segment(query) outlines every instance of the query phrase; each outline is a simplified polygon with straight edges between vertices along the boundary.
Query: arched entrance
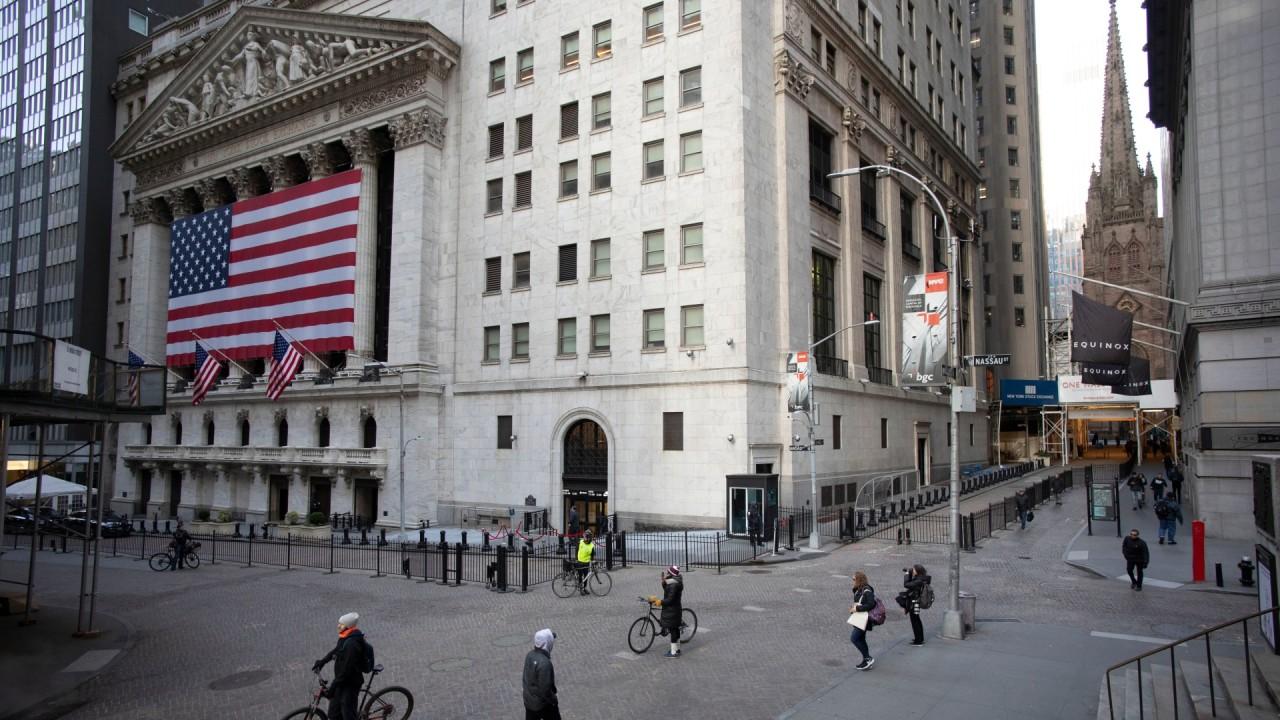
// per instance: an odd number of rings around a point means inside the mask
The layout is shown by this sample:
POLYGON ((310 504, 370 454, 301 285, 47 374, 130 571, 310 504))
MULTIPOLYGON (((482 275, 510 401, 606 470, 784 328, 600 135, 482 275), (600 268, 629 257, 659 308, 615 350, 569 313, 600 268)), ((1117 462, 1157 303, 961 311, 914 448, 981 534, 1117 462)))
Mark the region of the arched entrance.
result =
POLYGON ((602 529, 606 526, 608 510, 608 442, 604 429, 591 419, 582 419, 571 425, 564 437, 562 482, 563 502, 563 514, 566 531, 571 508, 576 508, 582 528, 602 529))

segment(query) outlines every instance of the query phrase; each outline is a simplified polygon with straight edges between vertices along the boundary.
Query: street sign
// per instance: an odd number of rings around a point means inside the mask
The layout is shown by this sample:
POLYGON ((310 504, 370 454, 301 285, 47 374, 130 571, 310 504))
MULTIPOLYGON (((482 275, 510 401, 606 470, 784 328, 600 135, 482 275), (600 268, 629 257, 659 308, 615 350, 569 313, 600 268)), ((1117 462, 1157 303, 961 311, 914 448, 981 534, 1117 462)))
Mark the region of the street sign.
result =
POLYGON ((813 442, 815 446, 822 446, 825 444, 825 440, 821 438, 815 438, 813 442))
POLYGON ((790 445, 788 449, 794 452, 800 452, 807 451, 811 448, 805 445, 790 445))
POLYGON ((1011 362, 1011 355, 1007 354, 991 354, 989 355, 984 355, 966 356, 966 360, 970 366, 1008 366, 1011 362))

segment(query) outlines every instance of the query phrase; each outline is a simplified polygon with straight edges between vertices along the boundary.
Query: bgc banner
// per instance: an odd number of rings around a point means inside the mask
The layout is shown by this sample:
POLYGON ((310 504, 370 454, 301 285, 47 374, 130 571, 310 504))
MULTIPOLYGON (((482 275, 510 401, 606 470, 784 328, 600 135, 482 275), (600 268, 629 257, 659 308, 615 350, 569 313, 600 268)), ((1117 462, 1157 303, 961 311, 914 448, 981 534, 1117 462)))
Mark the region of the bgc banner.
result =
POLYGON ((949 350, 949 301, 948 272, 938 272, 929 274, 907 276, 904 280, 904 311, 902 321, 902 364, 900 372, 901 384, 905 386, 940 386, 948 384, 943 369, 949 350))
POLYGON ((1133 325, 1133 315, 1089 299, 1080 293, 1073 291, 1072 319, 1071 362, 1098 363, 1128 367, 1133 325))

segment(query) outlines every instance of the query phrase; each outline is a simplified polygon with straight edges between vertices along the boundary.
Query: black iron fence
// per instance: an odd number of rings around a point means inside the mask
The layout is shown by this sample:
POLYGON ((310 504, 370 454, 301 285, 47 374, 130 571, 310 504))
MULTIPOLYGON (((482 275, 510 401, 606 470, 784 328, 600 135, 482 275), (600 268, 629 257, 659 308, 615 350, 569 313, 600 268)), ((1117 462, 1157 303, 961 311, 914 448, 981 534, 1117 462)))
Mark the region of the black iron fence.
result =
MULTIPOLYGON (((1011 523, 1018 522, 1016 493, 996 502, 990 503, 987 508, 961 517, 961 548, 972 551, 978 547, 976 543, 991 537, 995 530, 1004 530, 1011 523)), ((1075 470, 1065 470, 1044 478, 1024 488, 1028 510, 1049 502, 1060 504, 1060 494, 1076 485, 1075 470)))

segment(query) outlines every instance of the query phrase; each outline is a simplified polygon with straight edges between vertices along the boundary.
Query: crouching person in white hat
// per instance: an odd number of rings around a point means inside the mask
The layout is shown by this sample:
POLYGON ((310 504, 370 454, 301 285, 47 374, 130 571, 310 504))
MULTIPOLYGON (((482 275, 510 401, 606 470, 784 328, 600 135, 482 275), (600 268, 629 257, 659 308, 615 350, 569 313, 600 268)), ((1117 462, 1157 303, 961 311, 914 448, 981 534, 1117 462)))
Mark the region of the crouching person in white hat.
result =
POLYGON ((373 668, 373 651, 358 628, 359 614, 352 612, 340 616, 338 623, 338 641, 334 649, 313 665, 313 672, 319 673, 330 660, 334 660, 334 677, 329 687, 331 691, 328 717, 332 720, 358 720, 357 703, 366 672, 371 672, 373 668))

